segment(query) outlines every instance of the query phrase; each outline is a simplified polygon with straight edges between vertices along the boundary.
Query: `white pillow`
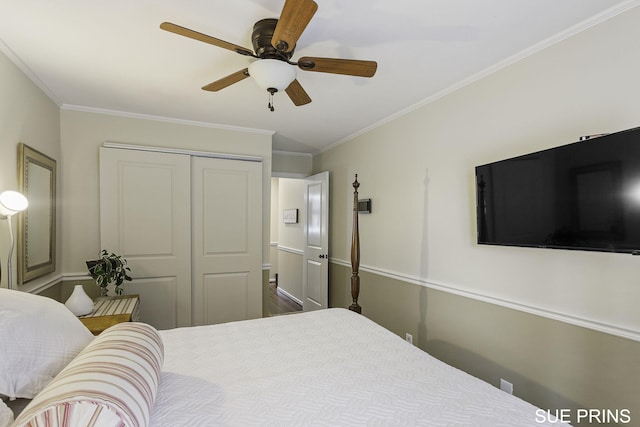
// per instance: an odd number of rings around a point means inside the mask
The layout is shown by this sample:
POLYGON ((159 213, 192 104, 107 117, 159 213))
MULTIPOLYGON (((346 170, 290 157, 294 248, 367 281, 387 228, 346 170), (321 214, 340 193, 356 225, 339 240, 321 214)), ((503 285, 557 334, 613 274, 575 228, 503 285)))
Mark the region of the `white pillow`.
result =
POLYGON ((74 427, 90 425, 104 427, 147 426, 159 383, 164 354, 162 341, 157 331, 149 325, 143 323, 125 322, 113 326, 103 332, 60 372, 24 410, 16 420, 14 426, 65 427, 74 427))
POLYGON ((32 398, 68 364, 94 337, 84 325, 62 304, 50 298, 13 290, 0 288, 0 394, 7 396, 11 399, 18 398, 32 398))
POLYGON ((11 409, 7 407, 4 401, 0 400, 0 427, 7 427, 11 425, 14 419, 14 415, 11 409))

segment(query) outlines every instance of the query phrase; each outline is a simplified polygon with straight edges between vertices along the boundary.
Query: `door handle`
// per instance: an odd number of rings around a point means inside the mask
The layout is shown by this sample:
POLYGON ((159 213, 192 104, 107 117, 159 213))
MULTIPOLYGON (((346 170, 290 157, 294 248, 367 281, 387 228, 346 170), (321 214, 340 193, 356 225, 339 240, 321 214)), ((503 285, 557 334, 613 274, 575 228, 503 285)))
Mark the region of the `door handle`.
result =
POLYGON ((319 257, 321 259, 328 259, 328 254, 320 254, 319 257))

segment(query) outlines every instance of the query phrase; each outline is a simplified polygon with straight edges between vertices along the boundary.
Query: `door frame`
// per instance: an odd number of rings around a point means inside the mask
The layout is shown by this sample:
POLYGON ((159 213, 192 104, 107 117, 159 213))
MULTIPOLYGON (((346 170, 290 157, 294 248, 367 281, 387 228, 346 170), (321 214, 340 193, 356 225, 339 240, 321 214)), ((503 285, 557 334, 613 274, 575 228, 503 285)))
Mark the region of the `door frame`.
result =
MULTIPOLYGON (((302 305, 304 297, 302 287, 291 286, 289 280, 294 280, 298 285, 303 279, 305 259, 304 261, 303 235, 293 245, 291 241, 284 241, 282 235, 272 235, 270 239, 271 257, 272 272, 271 276, 278 274, 279 291, 302 305), (301 262, 292 268, 291 259, 283 264, 282 259, 278 260, 279 256, 285 256, 285 260, 290 256, 298 256, 301 262), (289 283, 289 287, 280 288, 282 285, 289 283)), ((271 210, 271 227, 281 230, 283 219, 281 209, 299 207, 285 201, 286 206, 282 206, 283 201, 273 193, 270 200, 271 210)), ((271 174, 271 178, 297 181, 303 183, 312 176, 302 174, 280 173, 276 172, 271 174)), ((306 206, 302 205, 304 201, 304 190, 296 185, 295 194, 296 199, 302 209, 299 216, 300 223, 306 221, 306 206)), ((326 229, 327 241, 329 239, 331 224, 327 215, 327 225, 326 229)), ((328 269, 329 259, 324 259, 327 269, 327 278, 326 282, 327 292, 327 306, 328 304, 328 269)), ((327 203, 330 199, 329 190, 329 185, 327 185, 327 203)), ((281 191, 281 186, 279 185, 277 191, 281 191)), ((265 304, 269 303, 265 296, 265 304)), ((329 253, 328 247, 324 254, 329 253)), ((304 231, 300 230, 301 236, 304 231)), ((299 185, 305 188, 307 186, 299 185)))

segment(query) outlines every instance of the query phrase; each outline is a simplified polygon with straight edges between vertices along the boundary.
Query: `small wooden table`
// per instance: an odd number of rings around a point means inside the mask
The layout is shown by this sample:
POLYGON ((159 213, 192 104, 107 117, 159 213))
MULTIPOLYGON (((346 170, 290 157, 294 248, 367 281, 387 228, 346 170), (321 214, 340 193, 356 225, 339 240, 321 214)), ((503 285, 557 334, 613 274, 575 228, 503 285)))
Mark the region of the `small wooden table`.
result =
POLYGON ((109 297, 96 300, 94 304, 94 309, 92 313, 78 318, 94 335, 98 335, 103 331, 113 325, 124 322, 140 321, 139 295, 120 295, 122 296, 109 297))

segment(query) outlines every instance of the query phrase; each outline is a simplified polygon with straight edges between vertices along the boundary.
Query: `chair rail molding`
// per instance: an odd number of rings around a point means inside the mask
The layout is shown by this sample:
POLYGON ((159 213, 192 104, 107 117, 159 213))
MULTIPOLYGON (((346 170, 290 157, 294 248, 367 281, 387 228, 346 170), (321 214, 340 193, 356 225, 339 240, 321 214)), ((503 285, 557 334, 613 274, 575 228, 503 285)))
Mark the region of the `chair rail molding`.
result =
MULTIPOLYGON (((392 279, 445 292, 456 295, 508 308, 562 322, 586 328, 616 336, 640 342, 640 332, 616 325, 564 313, 548 309, 501 298, 488 294, 482 294, 464 289, 454 285, 442 283, 387 270, 360 264, 360 270, 392 279)), ((351 268, 350 262, 343 260, 334 258, 330 258, 330 262, 349 268, 351 268)))
POLYGON ((304 255, 304 251, 300 249, 293 248, 281 245, 278 245, 278 250, 285 252, 291 253, 299 255, 304 255))

